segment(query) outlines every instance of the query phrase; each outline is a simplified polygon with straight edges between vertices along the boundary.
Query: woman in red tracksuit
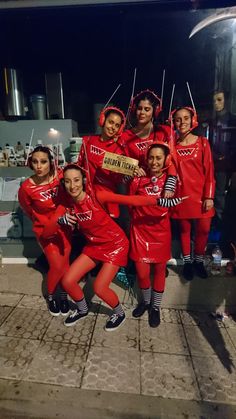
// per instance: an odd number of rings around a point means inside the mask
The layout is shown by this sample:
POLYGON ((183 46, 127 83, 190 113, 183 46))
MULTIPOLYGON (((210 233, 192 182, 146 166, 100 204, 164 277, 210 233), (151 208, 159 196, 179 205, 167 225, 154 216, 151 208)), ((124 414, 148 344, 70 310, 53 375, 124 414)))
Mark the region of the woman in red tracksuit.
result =
MULTIPOLYGON (((118 187, 122 180, 122 176, 118 174, 109 172, 109 170, 102 168, 103 160, 106 152, 118 154, 123 154, 123 150, 118 140, 123 130, 125 123, 125 116, 121 109, 111 106, 109 106, 101 111, 99 119, 99 124, 102 129, 100 135, 95 135, 84 137, 83 142, 77 163, 81 167, 87 172, 87 178, 89 187, 92 185, 94 191, 104 190, 116 192, 118 187)), ((111 217, 117 218, 119 215, 119 208, 116 204, 107 203, 107 209, 111 217)))
POLYGON ((83 292, 78 283, 84 276, 88 272, 94 268, 99 261, 103 263, 94 283, 94 292, 113 309, 112 315, 106 323, 105 330, 110 331, 116 330, 125 320, 125 314, 116 294, 110 287, 112 281, 118 271, 120 266, 126 266, 129 243, 123 231, 112 219, 105 211, 104 206, 107 202, 119 204, 146 205, 154 205, 159 204, 155 196, 130 196, 118 195, 112 192, 104 191, 96 191, 96 197, 92 190, 89 195, 84 189, 84 182, 81 168, 74 164, 70 164, 64 168, 64 181, 65 191, 62 190, 60 199, 62 203, 58 207, 54 215, 44 228, 43 237, 48 239, 56 234, 60 224, 67 224, 73 226, 77 224, 86 238, 87 243, 83 249, 81 254, 72 264, 62 279, 62 283, 64 288, 76 303, 77 308, 65 321, 65 326, 71 326, 88 314, 88 309, 83 292))
POLYGON ((147 89, 138 93, 133 99, 129 111, 129 117, 131 128, 124 131, 120 138, 120 142, 124 150, 126 156, 137 159, 140 167, 146 170, 146 155, 148 147, 154 142, 159 141, 165 142, 169 144, 172 156, 173 164, 168 168, 167 173, 168 175, 164 195, 167 199, 174 195, 176 180, 175 155, 172 131, 170 127, 166 125, 157 125, 157 119, 161 109, 161 101, 155 93, 147 89))
POLYGON ((177 168, 179 179, 178 194, 190 196, 180 207, 173 210, 172 218, 179 220, 181 245, 184 260, 183 275, 186 280, 192 280, 195 272, 201 278, 207 278, 207 272, 203 264, 203 260, 212 218, 214 214, 214 203, 213 201, 215 188, 214 169, 212 156, 208 140, 203 137, 194 135, 192 131, 198 124, 196 111, 188 107, 182 107, 172 112, 174 126, 177 131, 176 153, 177 155, 177 168), (192 221, 195 221, 194 256, 194 261, 192 264, 191 253, 191 235, 192 221))
POLYGON ((35 173, 23 182, 20 187, 18 195, 20 205, 24 211, 33 222, 33 230, 40 245, 47 259, 49 265, 49 269, 47 275, 47 289, 48 293, 47 300, 49 311, 53 316, 57 316, 61 313, 63 315, 67 315, 69 311, 69 306, 66 293, 61 288, 60 293, 60 301, 56 297, 56 289, 62 277, 69 267, 69 259, 71 248, 70 242, 71 238, 71 234, 70 229, 65 227, 58 229, 57 235, 52 240, 44 239, 41 235, 45 224, 55 211, 57 204, 58 191, 61 175, 55 167, 51 150, 47 147, 42 146, 38 146, 32 152, 28 160, 29 166, 35 173))
MULTIPOLYGON (((154 207, 138 207, 132 208, 131 215, 130 244, 130 257, 135 263, 138 282, 142 295, 142 300, 134 310, 133 317, 141 317, 147 310, 149 314, 149 325, 156 328, 160 323, 160 308, 162 296, 165 288, 166 264, 171 256, 171 232, 169 214, 168 208, 154 207), (151 281, 150 277, 152 264, 154 269, 153 287, 151 281)), ((159 199, 164 196, 164 191, 167 175, 167 171, 171 165, 170 158, 170 150, 167 144, 162 142, 158 142, 151 145, 148 150, 146 159, 147 171, 146 176, 139 178, 134 178, 130 186, 130 194, 136 194, 140 196, 152 196, 159 199)), ((178 206, 181 210, 182 205, 178 206)), ((178 203, 177 197, 175 202, 178 203)))

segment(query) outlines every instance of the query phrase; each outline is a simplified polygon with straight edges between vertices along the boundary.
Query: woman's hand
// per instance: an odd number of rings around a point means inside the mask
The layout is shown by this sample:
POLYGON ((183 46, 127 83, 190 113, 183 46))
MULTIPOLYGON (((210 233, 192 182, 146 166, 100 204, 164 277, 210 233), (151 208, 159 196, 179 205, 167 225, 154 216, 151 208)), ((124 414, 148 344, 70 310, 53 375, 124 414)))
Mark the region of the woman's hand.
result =
POLYGON ((167 190, 165 191, 164 192, 164 198, 167 198, 168 199, 173 197, 174 196, 174 192, 172 191, 167 190))
POLYGON ((77 222, 77 220, 76 216, 67 212, 63 216, 58 219, 58 224, 63 225, 68 225, 72 227, 76 227, 75 226, 77 222))
POLYGON ((146 174, 145 170, 138 166, 136 166, 133 173, 134 178, 135 176, 139 177, 146 176, 146 174))
POLYGON ((214 203, 213 199, 208 199, 210 198, 206 199, 203 202, 203 207, 204 211, 208 211, 213 208, 214 204, 214 203))

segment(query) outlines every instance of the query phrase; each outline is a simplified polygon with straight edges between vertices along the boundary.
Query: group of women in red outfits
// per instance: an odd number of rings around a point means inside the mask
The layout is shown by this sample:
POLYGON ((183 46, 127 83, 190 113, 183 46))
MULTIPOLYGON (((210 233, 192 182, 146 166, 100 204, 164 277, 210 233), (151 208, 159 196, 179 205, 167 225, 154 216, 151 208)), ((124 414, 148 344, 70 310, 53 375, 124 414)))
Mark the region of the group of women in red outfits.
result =
POLYGON ((206 277, 203 258, 213 210, 214 185, 213 166, 209 144, 205 138, 195 136, 191 131, 196 125, 196 115, 193 109, 185 107, 172 112, 173 123, 176 130, 175 140, 170 126, 156 126, 156 121, 160 108, 160 100, 153 92, 146 90, 137 95, 132 101, 129 114, 130 128, 124 131, 125 123, 125 115, 119 108, 109 107, 103 110, 100 116, 101 135, 85 137, 83 143, 77 164, 68 164, 61 173, 55 169, 49 152, 46 148, 34 150, 30 158, 30 164, 35 173, 20 186, 19 200, 22 207, 32 220, 36 236, 49 262, 50 268, 48 274, 48 303, 50 312, 54 315, 68 313, 65 308, 67 300, 66 293, 75 301, 76 309, 68 315, 64 322, 65 326, 71 326, 88 314, 88 307, 79 281, 100 262, 101 267, 94 282, 94 292, 112 308, 112 314, 106 323, 105 330, 110 331, 116 330, 125 320, 125 314, 116 294, 109 286, 121 266, 126 266, 128 255, 135 262, 138 284, 141 290, 141 300, 133 312, 133 317, 141 317, 147 310, 150 327, 157 327, 160 323, 160 304, 165 287, 166 265, 171 256, 171 237, 170 216, 179 220, 181 243, 184 261, 183 275, 188 280, 193 278, 194 273, 201 277, 206 277), (103 157, 107 151, 118 154, 123 154, 139 160, 139 167, 131 179, 102 168, 103 157), (79 228, 85 237, 87 243, 78 257, 69 267, 70 239, 74 228, 79 228), (124 232, 111 217, 116 218, 119 214, 119 204, 128 205, 130 210, 130 236, 129 241, 124 232), (191 258, 190 240, 192 221, 195 221, 195 232, 194 263, 191 258), (117 187, 121 182, 126 182, 129 193, 125 195, 117 195, 117 187), (55 290, 59 283, 61 287, 61 297, 58 304, 55 298, 55 290), (155 273, 151 282, 151 267, 155 273))

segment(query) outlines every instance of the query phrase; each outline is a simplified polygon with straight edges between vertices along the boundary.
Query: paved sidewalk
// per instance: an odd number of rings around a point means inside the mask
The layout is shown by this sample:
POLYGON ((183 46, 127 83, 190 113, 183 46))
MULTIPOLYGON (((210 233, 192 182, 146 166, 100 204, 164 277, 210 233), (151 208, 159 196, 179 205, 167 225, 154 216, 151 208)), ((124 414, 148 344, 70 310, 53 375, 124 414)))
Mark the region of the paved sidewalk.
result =
POLYGON ((236 323, 231 317, 220 323, 211 318, 208 313, 171 308, 163 308, 161 325, 156 329, 152 329, 148 326, 146 314, 142 319, 133 319, 131 315, 132 308, 126 306, 127 320, 122 327, 114 332, 104 332, 104 324, 111 311, 95 298, 91 307, 90 314, 72 327, 64 327, 62 316, 54 318, 47 311, 44 299, 41 296, 1 291, 0 296, 0 418, 63 418, 70 419, 123 418, 127 419, 152 418, 209 418, 232 419, 236 417, 236 323))

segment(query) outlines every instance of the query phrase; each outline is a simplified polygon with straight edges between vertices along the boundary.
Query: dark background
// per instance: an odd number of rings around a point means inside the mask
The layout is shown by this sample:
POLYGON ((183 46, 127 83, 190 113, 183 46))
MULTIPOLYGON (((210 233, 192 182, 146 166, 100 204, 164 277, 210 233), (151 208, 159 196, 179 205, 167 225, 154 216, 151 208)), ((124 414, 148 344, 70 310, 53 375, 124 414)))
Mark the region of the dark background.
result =
MULTIPOLYGON (((160 96, 163 68, 166 72, 166 79, 164 95, 164 120, 168 113, 172 86, 176 84, 175 96, 173 106, 191 104, 185 82, 189 82, 196 107, 200 109, 210 109, 212 105, 212 92, 214 88, 215 60, 215 43, 220 41, 214 38, 214 27, 206 28, 190 40, 189 35, 193 27, 201 20, 215 11, 214 7, 230 6, 232 2, 200 1, 168 1, 148 2, 117 5, 113 4, 101 6, 82 6, 5 10, 0 12, 1 58, 1 67, 11 67, 21 70, 26 99, 32 94, 45 94, 44 74, 50 72, 62 72, 65 107, 65 116, 78 121, 79 133, 82 134, 94 130, 93 103, 106 103, 118 84, 122 85, 112 102, 127 111, 131 94, 134 70, 137 67, 135 93, 145 88, 154 89, 160 96)), ((0 104, 3 109, 4 95, 0 95, 0 104)))

